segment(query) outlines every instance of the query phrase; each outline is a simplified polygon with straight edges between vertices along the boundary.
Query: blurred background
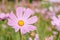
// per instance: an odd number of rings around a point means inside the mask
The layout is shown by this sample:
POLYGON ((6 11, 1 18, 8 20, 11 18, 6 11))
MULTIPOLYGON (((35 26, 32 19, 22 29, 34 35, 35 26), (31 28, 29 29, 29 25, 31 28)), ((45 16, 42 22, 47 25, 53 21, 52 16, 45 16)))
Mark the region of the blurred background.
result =
MULTIPOLYGON (((37 26, 37 31, 35 32, 39 34, 39 40, 60 40, 60 32, 58 36, 58 31, 56 31, 55 27, 51 25, 51 18, 53 15, 57 15, 56 16, 60 14, 60 0, 52 0, 54 1, 50 0, 0 0, 0 14, 3 13, 7 14, 8 13, 11 11, 14 11, 15 13, 15 8, 20 7, 24 7, 29 8, 33 10, 34 10, 35 14, 33 15, 36 15, 38 18, 38 22, 33 25, 37 26)), ((14 30, 14 29, 7 25, 7 21, 8 23, 7 19, 5 20, 0 20, 0 40, 20 40, 20 35, 18 31, 17 34, 14 30)), ((28 32, 27 34, 23 36, 22 40, 28 40, 29 36, 28 32)))

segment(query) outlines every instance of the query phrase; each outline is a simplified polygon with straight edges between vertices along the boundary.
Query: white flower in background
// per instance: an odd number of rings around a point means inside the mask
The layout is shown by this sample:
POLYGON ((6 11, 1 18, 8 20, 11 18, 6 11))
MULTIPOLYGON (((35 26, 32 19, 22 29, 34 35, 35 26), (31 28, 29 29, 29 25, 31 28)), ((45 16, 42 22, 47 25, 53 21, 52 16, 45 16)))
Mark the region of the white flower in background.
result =
POLYGON ((52 11, 50 12, 54 11, 53 7, 51 5, 49 8, 49 11, 52 11))
POLYGON ((2 27, 5 28, 6 28, 6 24, 2 24, 2 27))

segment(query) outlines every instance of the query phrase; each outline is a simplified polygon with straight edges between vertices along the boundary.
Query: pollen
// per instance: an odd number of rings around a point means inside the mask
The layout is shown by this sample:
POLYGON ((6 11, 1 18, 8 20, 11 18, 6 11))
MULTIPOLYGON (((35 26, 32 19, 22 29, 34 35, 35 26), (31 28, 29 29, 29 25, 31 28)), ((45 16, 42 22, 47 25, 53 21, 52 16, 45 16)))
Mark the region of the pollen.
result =
POLYGON ((19 26, 23 26, 24 25, 24 21, 23 20, 19 20, 18 23, 19 26))

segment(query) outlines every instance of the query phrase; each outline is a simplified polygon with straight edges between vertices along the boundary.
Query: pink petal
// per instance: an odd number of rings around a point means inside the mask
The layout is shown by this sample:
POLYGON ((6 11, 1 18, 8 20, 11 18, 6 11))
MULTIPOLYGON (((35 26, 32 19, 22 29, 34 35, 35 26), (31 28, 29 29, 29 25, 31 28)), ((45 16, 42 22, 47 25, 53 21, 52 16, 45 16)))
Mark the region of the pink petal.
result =
POLYGON ((21 30, 21 34, 25 34, 25 33, 29 32, 28 27, 26 26, 24 27, 22 27, 21 30))
POLYGON ((34 11, 28 8, 27 8, 24 13, 23 17, 28 18, 34 13, 34 11))
POLYGON ((25 9, 23 7, 20 7, 16 8, 16 14, 18 18, 22 17, 22 15, 25 9))
POLYGON ((5 18, 5 13, 1 13, 0 16, 0 18, 3 18, 1 19, 5 18))
POLYGON ((17 32, 19 31, 19 27, 14 26, 16 27, 14 27, 16 33, 17 32))
POLYGON ((8 25, 10 26, 14 26, 16 22, 15 22, 10 19, 8 19, 8 25))
POLYGON ((9 18, 14 21, 18 20, 17 19, 13 12, 12 11, 9 15, 9 18))
POLYGON ((28 29, 29 31, 33 31, 37 29, 36 27, 32 25, 28 25, 28 29))
POLYGON ((13 26, 11 27, 15 29, 15 31, 16 33, 19 29, 18 25, 13 21, 9 19, 8 20, 8 25, 11 26, 13 26))
POLYGON ((36 22, 37 22, 38 18, 35 16, 32 17, 28 19, 28 24, 32 24, 36 22))
POLYGON ((57 20, 57 17, 56 16, 52 16, 51 19, 53 20, 57 20))
POLYGON ((36 27, 31 25, 26 25, 22 27, 21 30, 21 34, 24 34, 28 32, 28 34, 31 30, 32 31, 36 30, 36 27))

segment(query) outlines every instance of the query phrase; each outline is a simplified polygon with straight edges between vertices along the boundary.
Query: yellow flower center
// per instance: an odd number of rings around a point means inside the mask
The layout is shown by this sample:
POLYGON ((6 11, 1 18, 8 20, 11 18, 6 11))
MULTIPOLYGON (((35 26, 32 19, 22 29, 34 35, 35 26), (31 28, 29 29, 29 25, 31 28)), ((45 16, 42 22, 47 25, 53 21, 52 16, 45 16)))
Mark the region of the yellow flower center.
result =
POLYGON ((24 21, 23 20, 19 20, 18 23, 19 26, 23 26, 24 25, 24 21))

